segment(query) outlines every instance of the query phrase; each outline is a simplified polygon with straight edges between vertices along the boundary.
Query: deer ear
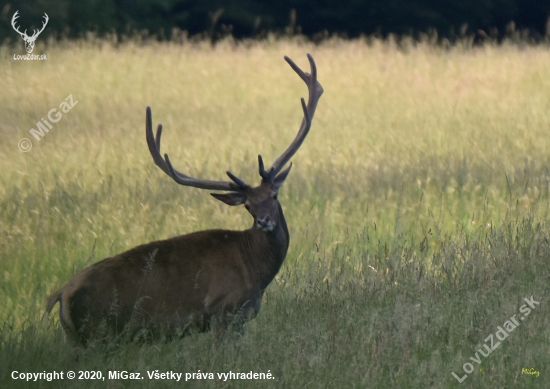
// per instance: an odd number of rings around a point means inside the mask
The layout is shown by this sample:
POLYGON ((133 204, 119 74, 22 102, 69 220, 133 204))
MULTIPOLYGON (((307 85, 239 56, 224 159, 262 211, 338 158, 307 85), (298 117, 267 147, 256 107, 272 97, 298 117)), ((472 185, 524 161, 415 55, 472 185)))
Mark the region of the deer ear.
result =
POLYGON ((228 205, 233 206, 235 206, 243 204, 246 202, 246 195, 243 193, 236 192, 232 193, 211 193, 212 196, 228 205))
POLYGON ((282 186, 290 171, 292 167, 292 162, 289 167, 285 170, 276 176, 274 180, 273 181, 273 185, 272 183, 273 188, 278 190, 282 186))

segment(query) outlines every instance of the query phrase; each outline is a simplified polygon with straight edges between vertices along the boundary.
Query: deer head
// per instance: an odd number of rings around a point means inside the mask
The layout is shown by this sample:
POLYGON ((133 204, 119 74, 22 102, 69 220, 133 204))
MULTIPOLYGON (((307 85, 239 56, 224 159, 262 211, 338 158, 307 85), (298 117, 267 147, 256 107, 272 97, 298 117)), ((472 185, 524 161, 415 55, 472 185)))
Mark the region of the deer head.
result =
POLYGON ((28 54, 32 53, 35 45, 35 41, 40 33, 43 31, 48 22, 49 18, 47 14, 44 15, 45 20, 40 30, 34 30, 33 36, 29 37, 26 33, 27 29, 23 33, 19 31, 18 27, 16 25, 16 20, 19 16, 18 15, 18 11, 16 11, 12 18, 11 24, 15 31, 19 33, 25 42, 25 47, 28 54))
POLYGON ((219 190, 229 192, 224 194, 212 193, 215 198, 231 206, 235 206, 243 204, 254 218, 254 226, 265 233, 271 231, 276 227, 279 212, 278 191, 290 171, 292 164, 285 170, 281 171, 300 147, 307 135, 311 127, 311 122, 319 100, 323 92, 323 88, 317 81, 317 69, 312 56, 308 53, 308 58, 311 68, 311 74, 303 72, 290 58, 285 56, 285 59, 306 84, 309 92, 308 104, 302 97, 301 101, 304 117, 296 138, 274 163, 270 168, 266 170, 261 155, 258 156, 259 174, 262 180, 260 185, 253 188, 229 171, 225 172, 232 181, 214 181, 192 178, 178 171, 173 167, 167 154, 163 157, 160 152, 160 146, 162 131, 162 125, 158 125, 156 136, 153 137, 151 109, 147 106, 146 115, 146 125, 147 141, 150 152, 156 165, 179 184, 209 190, 219 190))

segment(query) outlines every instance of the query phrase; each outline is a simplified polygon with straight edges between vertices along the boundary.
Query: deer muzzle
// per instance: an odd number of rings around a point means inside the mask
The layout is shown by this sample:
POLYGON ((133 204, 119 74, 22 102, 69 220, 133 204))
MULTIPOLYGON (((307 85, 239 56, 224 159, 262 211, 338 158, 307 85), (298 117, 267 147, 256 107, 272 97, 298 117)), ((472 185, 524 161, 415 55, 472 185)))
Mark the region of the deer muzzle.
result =
POLYGON ((263 232, 268 232, 273 230, 276 224, 274 220, 268 216, 266 216, 261 218, 259 217, 257 218, 256 223, 257 228, 261 230, 263 232))

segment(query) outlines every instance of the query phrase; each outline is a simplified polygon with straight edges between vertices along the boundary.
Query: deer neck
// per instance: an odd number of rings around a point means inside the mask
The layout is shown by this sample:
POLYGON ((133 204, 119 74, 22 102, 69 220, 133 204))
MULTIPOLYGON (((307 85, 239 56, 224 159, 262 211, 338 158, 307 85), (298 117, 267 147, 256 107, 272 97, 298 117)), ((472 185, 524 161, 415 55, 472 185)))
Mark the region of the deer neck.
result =
POLYGON ((272 231, 266 232, 262 232, 254 225, 251 229, 247 230, 247 245, 256 268, 260 279, 261 289, 264 290, 277 274, 286 256, 289 245, 289 233, 281 205, 278 203, 278 220, 276 225, 272 231))

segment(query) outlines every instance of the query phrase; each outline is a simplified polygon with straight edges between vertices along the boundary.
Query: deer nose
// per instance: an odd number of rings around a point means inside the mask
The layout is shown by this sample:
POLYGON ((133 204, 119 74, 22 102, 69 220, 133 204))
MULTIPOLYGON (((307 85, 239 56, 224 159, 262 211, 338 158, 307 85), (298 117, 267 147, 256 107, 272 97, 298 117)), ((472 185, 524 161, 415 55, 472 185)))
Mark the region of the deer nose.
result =
POLYGON ((266 216, 257 217, 256 223, 259 229, 263 231, 270 231, 274 229, 275 223, 270 216, 266 215, 266 216))

